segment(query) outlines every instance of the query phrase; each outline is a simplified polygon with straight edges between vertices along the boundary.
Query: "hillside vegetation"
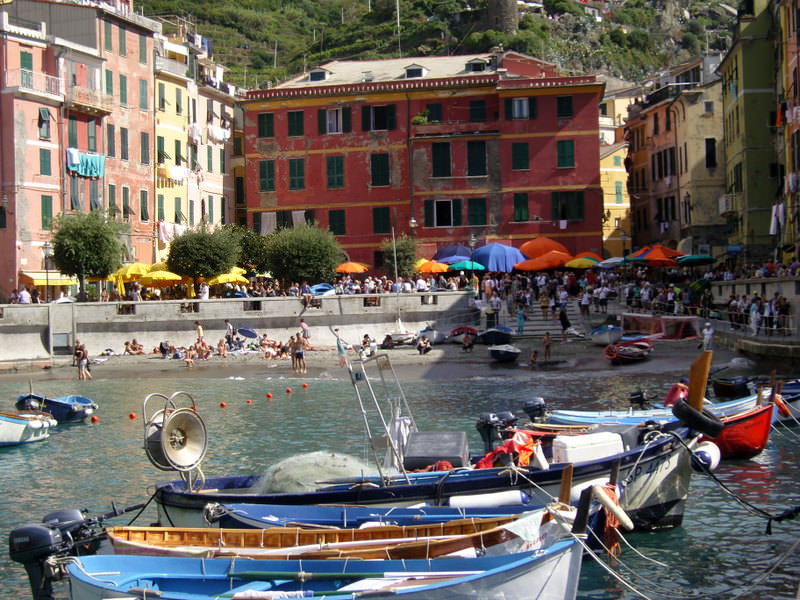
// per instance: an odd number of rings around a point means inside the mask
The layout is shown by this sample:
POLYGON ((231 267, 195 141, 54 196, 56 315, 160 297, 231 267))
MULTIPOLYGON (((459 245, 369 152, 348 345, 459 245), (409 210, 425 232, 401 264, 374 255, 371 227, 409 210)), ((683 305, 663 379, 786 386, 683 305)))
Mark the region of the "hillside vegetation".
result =
POLYGON ((610 2, 610 13, 599 23, 576 0, 544 0, 546 14, 521 13, 517 32, 492 31, 486 24, 493 21, 488 0, 293 0, 146 0, 138 6, 145 16, 165 18, 165 31, 174 30, 175 15, 191 23, 190 30, 212 40, 215 59, 230 69, 225 79, 248 88, 264 87, 328 61, 483 52, 501 44, 506 49, 513 49, 556 64, 566 73, 603 73, 630 80, 686 60, 707 50, 724 50, 730 42, 729 28, 735 21, 735 8, 717 0, 631 0, 610 2), (400 7, 399 36, 396 7, 400 7))

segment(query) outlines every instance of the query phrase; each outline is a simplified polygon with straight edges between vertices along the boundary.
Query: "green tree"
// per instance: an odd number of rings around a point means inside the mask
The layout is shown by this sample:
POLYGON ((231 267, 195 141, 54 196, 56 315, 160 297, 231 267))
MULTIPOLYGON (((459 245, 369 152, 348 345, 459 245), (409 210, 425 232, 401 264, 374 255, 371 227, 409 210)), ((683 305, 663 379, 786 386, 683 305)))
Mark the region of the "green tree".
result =
POLYGON ((344 254, 340 245, 330 232, 313 225, 302 226, 282 229, 266 237, 265 258, 267 267, 275 278, 284 283, 305 281, 312 283, 331 280, 334 276, 336 265, 342 261, 344 254))
POLYGON ((383 258, 383 265, 381 265, 394 280, 397 280, 398 275, 407 278, 413 276, 415 271, 416 253, 416 239, 403 234, 394 239, 390 238, 385 239, 382 244, 383 258))
POLYGON ((240 252, 236 262, 237 265, 248 270, 248 275, 253 275, 270 270, 267 258, 267 238, 246 227, 234 224, 224 226, 232 231, 230 233, 236 237, 240 252))
POLYGON ((119 267, 123 251, 121 235, 127 231, 127 226, 118 222, 106 220, 100 210, 87 213, 62 214, 56 220, 53 241, 53 260, 56 266, 62 273, 78 277, 80 286, 79 299, 86 300, 86 277, 106 277, 119 267))
POLYGON ((227 273, 235 264, 240 252, 236 235, 230 230, 226 228, 221 228, 211 232, 204 229, 196 231, 190 231, 173 240, 171 244, 169 254, 166 262, 170 272, 194 278, 202 277, 210 278, 223 273, 227 273))

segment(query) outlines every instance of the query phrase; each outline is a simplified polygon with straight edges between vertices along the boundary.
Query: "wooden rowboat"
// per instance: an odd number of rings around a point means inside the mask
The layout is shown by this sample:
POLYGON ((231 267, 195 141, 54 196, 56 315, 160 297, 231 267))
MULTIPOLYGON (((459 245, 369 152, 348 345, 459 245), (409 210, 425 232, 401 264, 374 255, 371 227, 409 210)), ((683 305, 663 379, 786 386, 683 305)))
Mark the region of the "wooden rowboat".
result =
POLYGON ((769 403, 735 415, 721 417, 725 426, 718 436, 706 438, 714 442, 720 448, 722 459, 747 459, 758 455, 766 446, 768 442, 773 419, 774 405, 769 403))

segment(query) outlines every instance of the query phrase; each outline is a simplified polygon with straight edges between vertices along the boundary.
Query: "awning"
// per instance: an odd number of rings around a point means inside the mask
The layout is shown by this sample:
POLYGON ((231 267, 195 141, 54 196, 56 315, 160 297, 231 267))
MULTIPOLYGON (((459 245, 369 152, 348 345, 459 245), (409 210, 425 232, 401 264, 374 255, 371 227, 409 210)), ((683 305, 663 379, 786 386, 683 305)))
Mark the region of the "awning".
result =
POLYGON ((52 286, 65 286, 78 285, 77 279, 61 273, 57 271, 21 271, 19 277, 20 282, 30 285, 41 286, 51 285, 52 286))

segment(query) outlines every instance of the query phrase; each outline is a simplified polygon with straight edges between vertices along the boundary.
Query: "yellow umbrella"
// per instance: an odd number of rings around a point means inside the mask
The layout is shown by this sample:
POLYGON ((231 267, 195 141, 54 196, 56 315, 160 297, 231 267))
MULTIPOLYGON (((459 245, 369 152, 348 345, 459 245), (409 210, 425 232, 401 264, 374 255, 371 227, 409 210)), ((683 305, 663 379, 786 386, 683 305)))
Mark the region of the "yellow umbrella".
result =
POLYGON ((236 283, 243 284, 249 283, 249 280, 241 275, 230 273, 224 273, 212 278, 207 281, 208 285, 213 285, 229 283, 236 283))
POLYGON ((124 265, 118 269, 115 275, 122 278, 123 282, 129 282, 135 280, 149 272, 151 266, 137 262, 124 265))
POLYGON ((598 261, 592 259, 587 257, 579 257, 567 262, 564 266, 569 268, 586 269, 591 268, 597 265, 598 261))
POLYGON ((414 263, 415 269, 419 270, 420 267, 424 264, 428 262, 430 262, 430 260, 425 258, 420 258, 414 263))
POLYGON ((230 269, 229 273, 230 273, 238 275, 244 275, 248 271, 247 270, 241 267, 235 266, 230 269))
POLYGON ((149 272, 160 271, 168 271, 168 267, 165 261, 161 261, 153 264, 149 266, 149 272))
POLYGON ((162 270, 154 271, 141 276, 138 281, 141 285, 149 287, 157 287, 173 285, 182 281, 183 277, 177 274, 162 270))

